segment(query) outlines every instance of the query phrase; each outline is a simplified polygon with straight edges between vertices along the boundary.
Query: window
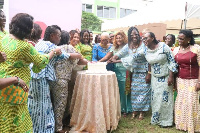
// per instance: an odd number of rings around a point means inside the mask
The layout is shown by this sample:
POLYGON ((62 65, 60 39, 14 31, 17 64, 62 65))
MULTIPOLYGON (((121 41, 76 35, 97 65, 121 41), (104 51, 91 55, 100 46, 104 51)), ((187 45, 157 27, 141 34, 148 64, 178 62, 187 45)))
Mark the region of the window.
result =
POLYGON ((82 4, 82 11, 84 11, 92 13, 92 5, 88 4, 82 4))
POLYGON ((116 18, 116 8, 112 7, 101 6, 97 6, 97 15, 98 17, 109 18, 116 18))
POLYGON ((97 6, 97 16, 99 17, 103 17, 103 6, 97 6))
POLYGON ((121 8, 120 9, 120 18, 124 17, 134 12, 136 12, 136 10, 127 9, 121 8))

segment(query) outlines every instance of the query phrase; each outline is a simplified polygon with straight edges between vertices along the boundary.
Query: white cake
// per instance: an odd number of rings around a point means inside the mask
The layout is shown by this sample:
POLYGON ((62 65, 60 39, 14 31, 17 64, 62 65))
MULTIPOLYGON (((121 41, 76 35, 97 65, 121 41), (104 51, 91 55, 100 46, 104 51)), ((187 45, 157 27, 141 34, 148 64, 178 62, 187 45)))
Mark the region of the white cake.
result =
POLYGON ((107 71, 106 67, 107 63, 108 62, 88 62, 88 70, 85 72, 90 73, 106 73, 107 71))

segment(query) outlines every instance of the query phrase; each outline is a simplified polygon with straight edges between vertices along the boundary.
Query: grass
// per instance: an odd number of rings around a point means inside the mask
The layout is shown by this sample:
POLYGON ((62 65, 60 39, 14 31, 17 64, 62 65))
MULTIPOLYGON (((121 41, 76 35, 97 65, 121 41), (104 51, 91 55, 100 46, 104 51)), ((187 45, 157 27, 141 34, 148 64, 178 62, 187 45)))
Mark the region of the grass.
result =
POLYGON ((174 127, 170 128, 161 128, 157 125, 151 125, 150 122, 151 117, 151 113, 150 111, 145 114, 145 118, 142 120, 138 120, 137 118, 132 120, 131 118, 131 114, 128 114, 127 117, 124 117, 122 116, 120 121, 119 122, 117 130, 116 130, 111 133, 185 133, 185 132, 178 130, 174 127))

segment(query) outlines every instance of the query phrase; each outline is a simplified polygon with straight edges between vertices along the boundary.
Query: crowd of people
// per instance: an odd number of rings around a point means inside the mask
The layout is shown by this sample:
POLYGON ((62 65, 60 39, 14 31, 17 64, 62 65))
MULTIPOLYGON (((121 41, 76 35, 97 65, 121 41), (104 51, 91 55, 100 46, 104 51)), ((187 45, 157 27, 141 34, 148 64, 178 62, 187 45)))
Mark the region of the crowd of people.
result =
POLYGON ((200 107, 199 103, 200 77, 200 46, 196 44, 191 30, 180 30, 177 40, 179 45, 178 48, 174 46, 176 39, 173 34, 168 34, 163 42, 158 41, 155 34, 146 28, 140 33, 136 27, 130 27, 127 34, 123 30, 116 33, 104 33, 96 35, 94 44, 93 42, 93 33, 88 30, 72 30, 69 32, 63 30, 57 25, 48 26, 45 31, 44 38, 41 39, 42 30, 39 25, 34 23, 34 19, 31 15, 24 13, 16 14, 12 19, 9 26, 9 33, 4 30, 6 18, 2 10, 0 12, 0 109, 0 132, 5 133, 17 132, 54 133, 65 133, 64 127, 71 114, 70 105, 77 71, 88 69, 86 64, 90 61, 101 62, 107 62, 107 70, 115 72, 117 78, 119 89, 122 116, 126 117, 128 113, 132 113, 132 119, 136 119, 143 120, 145 113, 151 109, 152 114, 151 121, 151 125, 158 125, 162 128, 172 127, 175 123, 176 129, 191 132, 200 132, 200 107))

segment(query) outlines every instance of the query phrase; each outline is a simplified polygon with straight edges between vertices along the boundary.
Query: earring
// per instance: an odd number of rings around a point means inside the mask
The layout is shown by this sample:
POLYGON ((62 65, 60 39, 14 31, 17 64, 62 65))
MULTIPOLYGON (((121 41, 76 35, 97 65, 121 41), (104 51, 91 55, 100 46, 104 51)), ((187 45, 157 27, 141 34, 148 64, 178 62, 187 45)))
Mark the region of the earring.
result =
POLYGON ((188 41, 188 44, 190 44, 190 41, 188 41))

